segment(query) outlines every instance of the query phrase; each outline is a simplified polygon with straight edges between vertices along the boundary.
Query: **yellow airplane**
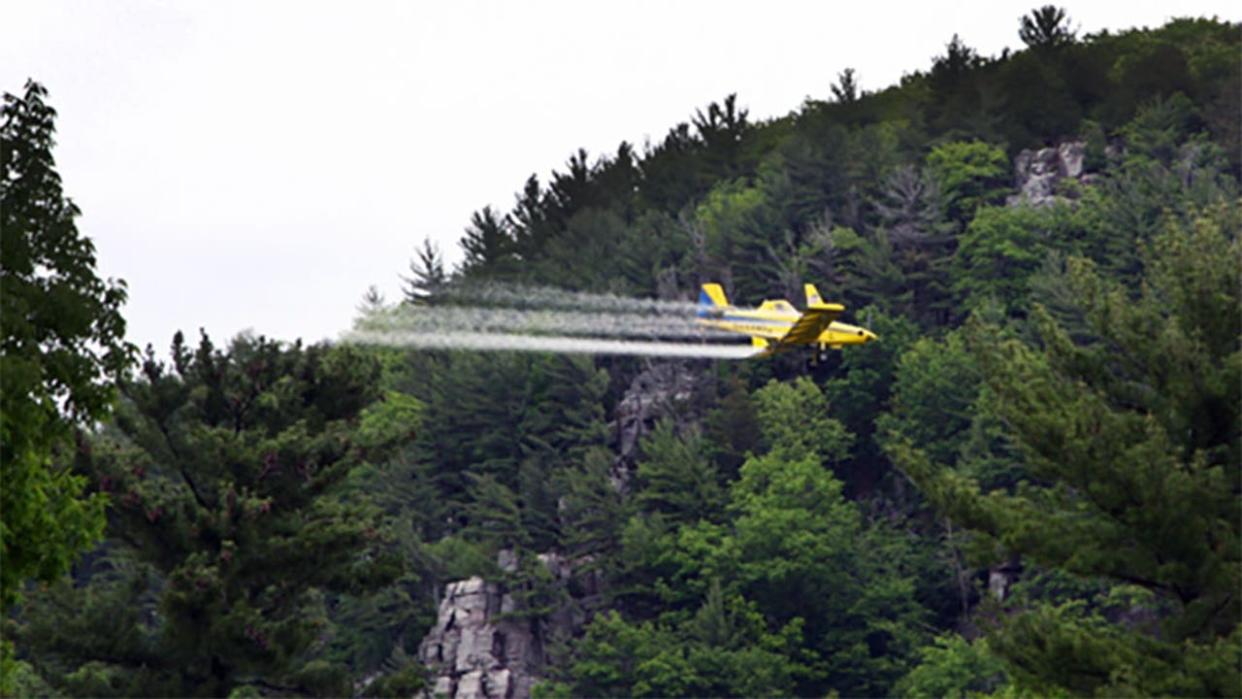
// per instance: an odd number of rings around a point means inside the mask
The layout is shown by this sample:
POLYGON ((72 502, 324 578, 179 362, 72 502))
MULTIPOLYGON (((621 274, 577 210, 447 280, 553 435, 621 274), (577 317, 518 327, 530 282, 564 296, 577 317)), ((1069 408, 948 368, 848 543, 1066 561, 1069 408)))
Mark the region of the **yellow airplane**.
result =
POLYGON ((757 309, 740 308, 730 305, 721 286, 714 283, 702 284, 697 315, 700 324, 750 336, 754 347, 758 350, 754 356, 765 356, 801 347, 817 347, 817 357, 822 358, 829 347, 839 349, 846 345, 860 345, 877 339, 876 335, 867 329, 835 321, 844 310, 844 306, 836 303, 825 303, 813 284, 805 284, 806 310, 799 313, 788 300, 765 300, 757 309))

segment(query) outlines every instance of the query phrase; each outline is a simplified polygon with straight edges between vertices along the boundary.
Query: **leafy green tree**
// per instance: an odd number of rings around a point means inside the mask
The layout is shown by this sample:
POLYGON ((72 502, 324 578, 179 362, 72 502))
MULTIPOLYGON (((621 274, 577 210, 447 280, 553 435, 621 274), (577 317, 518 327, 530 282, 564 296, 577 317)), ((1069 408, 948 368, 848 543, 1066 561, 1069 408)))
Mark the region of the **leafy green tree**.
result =
POLYGON ((682 122, 669 130, 662 141, 648 149, 639 166, 642 177, 639 184, 640 200, 652 209, 672 214, 691 204, 714 184, 704 165, 702 155, 702 144, 691 132, 689 123, 682 122))
POLYGON ((748 117, 748 110, 737 106, 737 94, 729 94, 720 103, 714 102, 709 104, 706 113, 698 109, 691 121, 704 147, 704 166, 719 179, 733 178, 743 175, 746 163, 743 155, 746 139, 753 126, 748 117))
POLYGON ((702 238, 701 244, 708 259, 708 268, 699 271, 709 275, 721 273, 738 254, 745 238, 748 225, 766 204, 764 192, 759 188, 747 186, 741 181, 723 182, 711 190, 695 210, 695 222, 702 238))
POLYGON ((1007 192, 1010 176, 1008 159, 1001 148, 978 140, 967 142, 951 142, 933 148, 926 158, 926 165, 938 185, 951 220, 965 222, 974 217, 976 209, 985 205, 999 203, 1007 192))
MULTIPOLYGON (((239 687, 338 693, 347 687, 348 671, 315 656, 316 639, 327 627, 325 594, 366 591, 391 582, 401 567, 382 539, 379 513, 364 502, 344 502, 337 491, 362 458, 354 437, 358 413, 376 397, 377 363, 354 349, 292 346, 241 336, 225 351, 217 350, 205 336, 192 353, 176 335, 170 368, 148 355, 140 378, 125 382, 115 427, 82 452, 79 466, 98 490, 114 494, 109 513, 109 542, 137 563, 95 621, 79 635, 44 634, 54 600, 43 605, 19 637, 33 664, 48 682, 67 691, 99 696, 118 694, 224 695, 239 687), (88 645, 113 636, 106 625, 126 618, 128 633, 110 646, 88 645)), ((54 593, 79 602, 58 604, 64 609, 114 594, 96 585, 94 576, 83 586, 63 586, 54 593)))
POLYGON ((907 319, 868 309, 859 315, 868 319, 867 324, 882 340, 845 351, 834 376, 824 383, 824 392, 832 398, 831 409, 833 418, 839 420, 855 438, 851 458, 837 469, 852 497, 867 497, 883 485, 892 468, 876 440, 876 426, 879 416, 891 409, 893 384, 900 357, 918 335, 918 328, 907 319))
POLYGON ((768 631, 760 614, 738 597, 725 598, 718 584, 693 619, 673 627, 649 622, 629 623, 614 612, 596 616, 578 646, 568 673, 571 682, 564 688, 571 696, 625 696, 648 697, 687 696, 787 696, 793 687, 793 679, 801 669, 789 656, 799 640, 796 623, 774 634, 768 631))
POLYGON ((1080 312, 1098 339, 1076 344, 1047 312, 1036 305, 1033 324, 1040 344, 1034 347, 980 322, 971 327, 972 345, 1009 434, 1024 455, 1030 480, 1013 491, 983 491, 974 479, 938 465, 907 442, 893 446, 894 458, 941 509, 978 534, 982 548, 1018 554, 1044 567, 1144 588, 1158 601, 1159 635, 1131 631, 1073 603, 1036 605, 1011 617, 993 636, 992 649, 1006 659, 1015 681, 1037 692, 1228 695, 1242 683, 1237 664, 1242 614, 1236 592, 1242 581, 1242 503, 1238 496, 1242 438, 1242 302, 1236 281, 1242 258, 1235 217, 1221 208, 1203 213, 1191 226, 1170 218, 1145 253, 1145 282, 1136 298, 1086 261, 1072 259, 1067 274, 1080 302, 1080 312))
MULTIPOLYGON (((85 479, 67 470, 75 431, 107 417, 115 395, 114 381, 131 362, 132 347, 123 340, 125 323, 119 311, 126 298, 124 282, 105 282, 96 277, 94 244, 78 232, 75 221, 80 211, 63 193, 53 154, 56 111, 45 102, 47 90, 30 80, 22 97, 5 93, 0 118, 0 514, 0 609, 7 610, 18 600, 20 584, 31 577, 48 582, 67 571, 74 557, 99 539, 103 530, 106 495, 84 493, 85 479)), ((9 650, 7 639, 0 646, 0 691, 8 692, 9 650)))
POLYGON ((901 356, 892 384, 893 394, 891 411, 880 417, 879 429, 896 431, 907 438, 939 463, 954 464, 965 432, 971 426, 981 381, 976 359, 968 353, 961 335, 955 332, 938 341, 925 337, 918 340, 901 356))
POLYGON ((1086 112, 1082 104, 1084 93, 1105 92, 1106 77, 1092 75, 1091 70, 1084 70, 1082 56, 1068 39, 1038 39, 1051 42, 1013 56, 998 68, 997 89, 1004 106, 1003 120, 997 129, 1008 142, 1034 147, 1056 144, 1077 131, 1086 112))
POLYGON ((940 699, 944 698, 961 699, 986 693, 991 693, 1005 683, 1007 678, 1003 662, 988 651, 986 641, 969 642, 955 634, 947 634, 935 638, 933 643, 919 650, 919 663, 895 685, 895 695, 915 699, 940 699))
POLYGON ((827 398, 818 386, 807 377, 800 377, 792 382, 784 383, 773 380, 753 394, 762 436, 771 453, 793 459, 815 456, 830 463, 838 463, 848 456, 853 437, 840 422, 832 418, 827 398))
POLYGON ((493 549, 529 547, 531 543, 530 533, 523 525, 523 509, 515 492, 490 473, 466 473, 470 481, 469 498, 463 509, 468 522, 465 531, 474 538, 489 543, 493 549))
POLYGON ((1140 105, 1153 100, 1167 98, 1179 93, 1194 94, 1194 79, 1191 72, 1186 49, 1173 42, 1157 37, 1145 37, 1129 46, 1127 51, 1118 57, 1113 69, 1118 77, 1117 84, 1118 92, 1111 105, 1114 117, 1118 122, 1127 120, 1140 105))
POLYGON ((806 647, 815 657, 799 686, 799 692, 821 693, 831 688, 848 695, 883 695, 906 668, 910 653, 921 641, 920 625, 925 612, 914 600, 912 580, 902 568, 909 560, 898 550, 879 545, 883 532, 866 529, 856 506, 842 498, 842 485, 810 455, 789 461, 771 454, 748 461, 732 491, 733 530, 700 565, 704 575, 716 574, 731 581, 777 628, 802 619, 806 647))
MULTIPOLYGON (((559 288, 613 290, 627 282, 619 265, 624 259, 624 244, 630 242, 630 232, 622 216, 610 210, 594 208, 581 209, 566 221, 564 230, 545 246, 538 268, 540 278, 555 283, 559 288)), ((649 280, 641 279, 640 284, 650 286, 649 280)))
POLYGON ((1039 267, 1049 248, 1048 243, 1061 219, 1056 212, 1021 206, 1015 208, 987 207, 979 210, 962 237, 954 262, 954 286, 966 308, 975 308, 990 302, 1000 303, 1006 310, 1021 311, 1027 306, 1028 279, 1039 267))

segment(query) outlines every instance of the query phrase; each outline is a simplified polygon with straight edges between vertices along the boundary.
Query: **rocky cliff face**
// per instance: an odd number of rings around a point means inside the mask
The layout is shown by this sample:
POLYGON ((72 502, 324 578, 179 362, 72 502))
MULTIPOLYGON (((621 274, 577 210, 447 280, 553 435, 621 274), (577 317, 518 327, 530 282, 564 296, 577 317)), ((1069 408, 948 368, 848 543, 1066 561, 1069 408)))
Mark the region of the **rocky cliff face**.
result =
MULTIPOLYGON (((419 658, 435 675, 427 696, 441 696, 450 699, 528 699, 534 684, 541 680, 548 661, 546 639, 554 637, 568 638, 581 629, 601 600, 599 581, 594 573, 585 572, 585 560, 572 560, 554 552, 538 555, 538 559, 564 593, 565 603, 539 621, 515 614, 516 603, 503 584, 474 577, 446 584, 435 625, 420 643, 419 658)), ((688 419, 695 392, 701 387, 701 376, 682 363, 660 362, 639 373, 619 403, 611 426, 617 459, 613 474, 614 487, 623 489, 638 456, 639 441, 665 415, 688 419)), ((519 566, 513 552, 501 551, 497 563, 501 569, 513 573, 519 566)))
MULTIPOLYGON (((593 574, 579 574, 580 565, 557 554, 540 554, 538 559, 551 575, 555 584, 567 589, 572 580, 584 599, 568 601, 545 619, 538 620, 512 615, 517 609, 513 598, 501 583, 487 581, 477 576, 447 584, 439 608, 436 624, 420 644, 419 659, 436 674, 428 696, 452 699, 528 699, 534 684, 541 680, 546 663, 545 638, 557 635, 568 637, 585 623, 589 607, 598 596, 598 584, 593 574)), ((517 570, 517 560, 511 551, 501 551, 498 560, 500 567, 509 572, 517 570)))
POLYGON ((534 672, 543 666, 542 647, 535 641, 529 620, 497 619, 505 612, 514 612, 512 598, 503 592, 497 583, 490 583, 477 576, 447 584, 440 606, 436 624, 420 645, 419 660, 437 673, 431 695, 460 699, 521 699, 529 696, 531 687, 538 679, 534 672))
POLYGON ((630 470, 636 465, 640 439, 652 430, 656 423, 665 416, 675 416, 685 420, 688 414, 686 409, 694 404, 693 397, 701 381, 700 376, 682 363, 665 362, 653 365, 636 376, 617 406, 614 419, 610 426, 613 434, 613 451, 618 455, 613 474, 614 486, 624 491, 630 470))
POLYGON ((1016 194, 1007 198, 1007 205, 1014 206, 1025 204, 1036 206, 1047 206, 1053 204, 1059 197, 1059 184, 1064 180, 1073 180, 1084 183, 1088 182, 1092 176, 1084 172, 1085 143, 1078 141, 1069 141, 1054 147, 1021 151, 1014 160, 1016 194))

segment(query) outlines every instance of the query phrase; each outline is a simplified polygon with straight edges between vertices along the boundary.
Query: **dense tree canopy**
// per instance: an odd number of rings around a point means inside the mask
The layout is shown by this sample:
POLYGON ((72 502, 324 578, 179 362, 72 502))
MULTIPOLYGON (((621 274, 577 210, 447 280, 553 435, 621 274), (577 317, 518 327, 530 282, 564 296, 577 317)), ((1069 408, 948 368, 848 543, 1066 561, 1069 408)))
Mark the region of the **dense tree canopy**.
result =
MULTIPOLYGON (((243 335, 219 350, 204 337, 193 350, 178 335, 166 364, 149 355, 138 372, 123 375, 119 288, 85 277, 86 297, 10 284, 58 284, 62 277, 10 274, 9 238, 52 244, 45 252, 89 269, 90 252, 52 175, 5 180, 4 323, 4 401, 6 593, 32 574, 55 578, 108 515, 104 539, 56 583, 29 590, 4 627, 17 646, 16 687, 28 695, 412 695, 460 671, 421 647, 448 583, 479 575, 497 596, 491 628, 522 629, 531 651, 504 670, 536 677, 539 696, 1235 696, 1242 692, 1242 532, 1242 258, 1238 128, 1239 26, 1216 20, 1176 19, 1159 28, 1080 35, 1066 10, 1048 5, 1016 20, 1021 49, 986 57, 955 35, 930 65, 892 86, 866 90, 851 68, 787 116, 757 122, 734 94, 704 107, 641 150, 627 143, 598 158, 579 150, 551 177, 522 182, 511 210, 483 207, 469 220, 456 269, 426 240, 415 251, 401 302, 421 310, 461 302, 460 290, 517 283, 674 300, 693 299, 701 282, 718 281, 739 304, 784 297, 800 304, 803 283, 812 281, 880 339, 808 365, 799 356, 735 362, 288 345, 243 335), (39 508, 71 545, 33 547, 55 565, 8 571, 10 531, 39 524, 9 502, 10 458, 28 473, 56 480, 66 512, 39 508), (59 312, 9 326, 17 305, 59 302, 74 297, 75 356, 55 352, 59 312), (87 427, 74 444, 48 424, 87 427)), ((5 167, 50 173, 50 113, 38 89, 6 106, 5 167)), ((502 633, 469 660, 507 653, 502 633)))

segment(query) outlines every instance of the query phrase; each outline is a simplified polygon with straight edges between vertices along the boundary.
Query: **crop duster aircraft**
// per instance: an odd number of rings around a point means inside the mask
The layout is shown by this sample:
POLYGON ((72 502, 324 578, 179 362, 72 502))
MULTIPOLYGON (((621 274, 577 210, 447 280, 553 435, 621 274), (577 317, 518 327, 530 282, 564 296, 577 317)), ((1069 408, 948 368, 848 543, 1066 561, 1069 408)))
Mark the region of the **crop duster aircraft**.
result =
POLYGON ((813 284, 805 284, 806 309, 800 312, 787 300, 766 300, 757 308, 740 308, 730 305, 721 286, 715 282, 702 285, 697 313, 698 321, 703 325, 750 336, 756 351, 753 356, 765 356, 802 347, 816 348, 816 358, 823 359, 829 348, 839 349, 847 345, 860 345, 877 339, 876 335, 867 329, 835 321, 844 310, 844 306, 836 303, 825 303, 813 284))

